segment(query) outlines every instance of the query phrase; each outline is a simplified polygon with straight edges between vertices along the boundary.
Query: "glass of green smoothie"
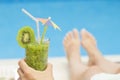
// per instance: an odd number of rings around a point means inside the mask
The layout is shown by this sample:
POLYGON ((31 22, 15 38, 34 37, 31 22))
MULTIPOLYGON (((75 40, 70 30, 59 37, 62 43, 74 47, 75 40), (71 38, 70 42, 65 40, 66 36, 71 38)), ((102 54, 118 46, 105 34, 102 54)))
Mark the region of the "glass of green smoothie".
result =
MULTIPOLYGON (((38 42, 35 38, 34 30, 29 26, 24 26, 24 27, 20 29, 17 36, 17 40, 20 46, 24 48, 25 48, 26 56, 25 55, 25 60, 28 65, 36 70, 38 70, 42 71, 46 69, 47 65, 48 55, 49 43, 50 43, 49 39, 45 39, 44 36, 43 34, 43 36, 38 42)), ((43 32, 44 33, 47 31, 43 32)))
POLYGON ((47 66, 47 60, 48 62, 47 58, 48 60, 48 54, 49 44, 49 40, 44 40, 42 44, 35 42, 37 43, 32 43, 27 46, 25 50, 26 50, 26 56, 25 60, 28 65, 36 70, 40 70, 41 71, 45 70, 47 66))
POLYGON ((51 19, 51 17, 45 18, 37 18, 32 15, 27 11, 24 9, 21 10, 33 20, 36 22, 37 34, 37 38, 35 37, 34 30, 33 31, 32 27, 28 26, 25 26, 18 31, 17 39, 18 43, 21 47, 25 48, 26 56, 25 55, 25 60, 28 65, 36 70, 40 70, 41 71, 45 70, 47 66, 48 56, 48 51, 50 43, 49 39, 46 40, 44 37, 46 36, 46 31, 47 33, 48 26, 52 26, 55 29, 57 29, 61 31, 61 30, 51 19), (40 36, 39 22, 41 22, 43 25, 44 26, 43 31, 40 36))

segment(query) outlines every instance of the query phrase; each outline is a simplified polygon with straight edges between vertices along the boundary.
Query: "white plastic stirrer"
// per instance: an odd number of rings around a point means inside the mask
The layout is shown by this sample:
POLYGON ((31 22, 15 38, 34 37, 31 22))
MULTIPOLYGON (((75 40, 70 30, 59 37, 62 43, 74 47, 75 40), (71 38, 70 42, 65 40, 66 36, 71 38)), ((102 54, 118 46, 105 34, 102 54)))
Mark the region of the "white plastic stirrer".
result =
POLYGON ((22 9, 23 12, 31 18, 36 22, 37 32, 38 38, 38 42, 40 42, 40 32, 39 25, 39 21, 27 11, 24 9, 22 9))

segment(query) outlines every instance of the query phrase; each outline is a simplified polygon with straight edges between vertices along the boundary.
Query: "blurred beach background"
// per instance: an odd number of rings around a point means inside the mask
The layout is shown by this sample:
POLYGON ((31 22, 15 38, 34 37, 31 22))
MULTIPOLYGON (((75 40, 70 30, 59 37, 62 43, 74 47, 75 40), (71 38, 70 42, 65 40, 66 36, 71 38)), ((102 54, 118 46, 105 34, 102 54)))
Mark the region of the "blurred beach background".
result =
MULTIPOLYGON (((64 37, 66 33, 75 28, 79 30, 79 31, 84 28, 90 32, 95 36, 97 41, 98 47, 101 51, 107 60, 108 59, 114 62, 119 62, 120 60, 120 36, 119 38, 120 30, 120 1, 118 0, 0 0, 0 80, 18 80, 19 75, 18 77, 17 71, 18 67, 18 62, 20 59, 25 57, 25 49, 20 47, 17 42, 16 37, 19 29, 23 27, 24 26, 31 26, 34 30, 36 35, 37 31, 35 22, 29 17, 21 11, 22 8, 26 9, 29 12, 34 16, 40 18, 46 18, 51 17, 51 18, 62 30, 63 31, 59 31, 52 28, 50 25, 47 31, 46 37, 50 39, 49 56, 48 62, 52 63, 54 67, 53 66, 53 71, 54 79, 57 80, 69 80, 69 73, 68 68, 67 61, 65 57, 65 54, 62 42, 64 37)), ((81 49, 82 61, 86 63, 89 60, 85 51, 81 46, 81 49)), ((42 33, 44 25, 40 24, 40 34, 42 33)))
MULTIPOLYGON (((90 32, 95 36, 98 44, 98 48, 101 50, 104 55, 120 55, 120 35, 119 37, 120 31, 120 1, 118 0, 0 0, 0 59, 10 59, 23 58, 25 55, 25 50, 19 46, 16 40, 16 37, 19 29, 27 25, 31 26, 34 30, 36 33, 36 26, 35 22, 21 11, 22 8, 24 8, 34 16, 36 17, 43 18, 47 18, 50 16, 55 23, 63 30, 61 31, 56 30, 51 27, 52 26, 49 27, 47 32, 46 37, 50 38, 49 58, 50 57, 63 57, 66 55, 65 54, 62 42, 64 37, 67 32, 75 28, 79 30, 79 31, 83 28, 87 29, 90 32)), ((82 47, 81 52, 82 56, 86 56, 87 55, 83 48, 82 47)), ((40 24, 40 32, 44 31, 43 30, 43 26, 44 25, 40 24)))

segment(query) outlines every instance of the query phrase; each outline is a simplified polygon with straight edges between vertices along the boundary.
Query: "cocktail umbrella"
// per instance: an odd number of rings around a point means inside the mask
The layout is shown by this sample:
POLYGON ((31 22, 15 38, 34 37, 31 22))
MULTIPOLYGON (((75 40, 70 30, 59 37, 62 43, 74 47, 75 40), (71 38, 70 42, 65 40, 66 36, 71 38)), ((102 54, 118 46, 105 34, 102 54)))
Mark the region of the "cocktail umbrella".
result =
POLYGON ((21 10, 26 14, 36 22, 37 30, 38 38, 38 42, 40 42, 40 33, 39 24, 39 20, 44 26, 44 30, 42 34, 41 40, 41 44, 42 43, 47 30, 48 26, 51 26, 55 28, 56 29, 60 30, 61 32, 61 30, 51 19, 51 17, 46 18, 48 19, 42 18, 37 18, 33 16, 27 11, 24 9, 21 10))
POLYGON ((43 18, 38 18, 36 19, 44 25, 48 20, 48 17, 47 19, 43 18))
POLYGON ((51 19, 51 17, 48 17, 48 19, 41 18, 37 18, 39 22, 40 21, 44 26, 44 30, 42 34, 41 40, 41 44, 43 42, 44 38, 45 35, 47 30, 48 26, 52 26, 52 27, 61 31, 61 30, 51 19))
POLYGON ((44 26, 51 26, 55 28, 56 29, 60 30, 61 32, 61 30, 51 19, 51 17, 48 17, 48 19, 41 18, 37 18, 39 22, 40 21, 44 26))

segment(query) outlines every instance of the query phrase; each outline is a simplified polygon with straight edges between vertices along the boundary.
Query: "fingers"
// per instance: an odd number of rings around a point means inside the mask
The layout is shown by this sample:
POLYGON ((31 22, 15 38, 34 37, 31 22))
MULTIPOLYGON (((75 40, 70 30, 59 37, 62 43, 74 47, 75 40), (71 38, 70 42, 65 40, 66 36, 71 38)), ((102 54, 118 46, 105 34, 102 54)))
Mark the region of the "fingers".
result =
POLYGON ((24 60, 23 58, 22 60, 20 60, 18 64, 20 66, 20 70, 21 69, 23 73, 29 71, 29 67, 24 60))
POLYGON ((53 72, 52 71, 52 64, 48 64, 46 70, 44 71, 38 71, 28 66, 24 60, 20 60, 19 63, 20 68, 18 69, 18 73, 20 77, 19 80, 34 80, 42 78, 41 79, 43 78, 43 80, 46 80, 46 76, 51 77, 53 72), (45 74, 45 78, 44 76, 45 74))
POLYGON ((17 71, 19 75, 21 78, 24 74, 20 68, 19 67, 17 71))
POLYGON ((16 80, 22 80, 22 77, 24 77, 24 73, 23 72, 19 67, 17 71, 18 72, 19 78, 16 80))

